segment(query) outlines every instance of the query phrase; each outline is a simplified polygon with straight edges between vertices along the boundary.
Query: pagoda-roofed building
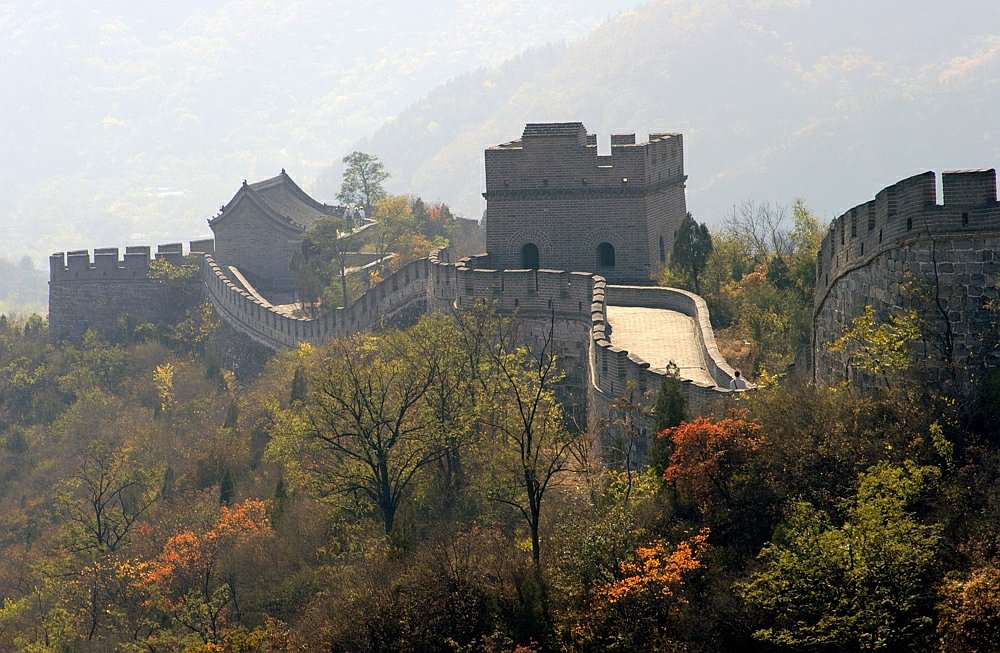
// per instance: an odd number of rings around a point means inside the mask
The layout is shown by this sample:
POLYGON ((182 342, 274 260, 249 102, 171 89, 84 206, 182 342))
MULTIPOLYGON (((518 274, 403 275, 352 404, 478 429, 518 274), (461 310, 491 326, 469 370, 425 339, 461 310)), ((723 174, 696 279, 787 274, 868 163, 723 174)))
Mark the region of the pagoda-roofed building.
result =
POLYGON ((294 253, 301 250, 304 231, 324 217, 344 217, 344 207, 326 205, 315 200, 302 190, 283 169, 278 176, 253 183, 244 183, 234 196, 209 223, 215 238, 215 259, 220 265, 236 267, 257 289, 285 291, 294 289, 294 275, 288 267, 294 253))

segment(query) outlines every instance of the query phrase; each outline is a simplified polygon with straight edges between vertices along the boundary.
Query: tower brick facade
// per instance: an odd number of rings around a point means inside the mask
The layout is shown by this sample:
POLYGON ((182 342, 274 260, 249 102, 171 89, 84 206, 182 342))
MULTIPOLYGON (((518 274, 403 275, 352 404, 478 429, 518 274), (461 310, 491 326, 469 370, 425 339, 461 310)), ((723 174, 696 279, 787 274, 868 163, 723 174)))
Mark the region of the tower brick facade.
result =
POLYGON ((234 196, 209 223, 215 235, 215 257, 220 264, 236 266, 260 290, 292 290, 295 285, 294 274, 288 266, 293 254, 301 250, 303 234, 308 227, 325 217, 342 217, 344 209, 319 203, 307 194, 282 170, 278 176, 255 183, 244 183, 234 196))
POLYGON ((596 272, 612 283, 645 284, 656 269, 664 264, 672 246, 674 234, 686 212, 683 143, 681 134, 651 133, 647 142, 637 144, 634 134, 612 134, 610 155, 599 155, 596 135, 588 134, 582 122, 529 124, 525 127, 521 139, 488 148, 485 153, 486 179, 486 242, 490 266, 500 269, 540 268, 596 272))

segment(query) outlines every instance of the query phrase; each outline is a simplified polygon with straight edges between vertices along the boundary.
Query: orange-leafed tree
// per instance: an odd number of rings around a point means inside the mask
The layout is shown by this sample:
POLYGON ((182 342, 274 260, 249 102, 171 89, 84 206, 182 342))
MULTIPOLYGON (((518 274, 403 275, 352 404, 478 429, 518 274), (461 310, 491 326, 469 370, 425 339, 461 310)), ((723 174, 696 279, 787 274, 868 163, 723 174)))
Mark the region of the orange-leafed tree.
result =
POLYGON ((702 568, 701 556, 706 548, 709 535, 707 528, 672 546, 660 539, 636 548, 633 556, 619 565, 620 578, 595 588, 589 608, 572 631, 578 643, 586 650, 630 651, 637 650, 667 650, 671 635, 670 623, 678 607, 686 603, 682 590, 686 580, 695 572, 702 568))
POLYGON ((394 258, 391 264, 392 269, 396 270, 402 265, 427 256, 435 248, 435 244, 429 240, 423 233, 418 232, 414 232, 403 235, 399 238, 397 246, 398 256, 394 258))
POLYGON ((204 644, 221 643, 228 627, 239 624, 237 588, 240 578, 240 565, 234 563, 242 557, 252 556, 252 549, 259 546, 270 532, 265 501, 248 500, 229 507, 223 506, 213 526, 204 532, 184 531, 169 537, 157 557, 144 565, 140 580, 149 595, 148 605, 175 628, 152 632, 150 642, 166 646, 183 645, 192 637, 204 644))
POLYGON ((761 428, 757 423, 738 417, 721 419, 700 418, 663 431, 658 437, 669 439, 672 450, 668 464, 664 471, 664 480, 675 487, 681 495, 694 503, 703 515, 718 507, 732 507, 739 502, 739 487, 748 481, 749 463, 762 442, 761 428))

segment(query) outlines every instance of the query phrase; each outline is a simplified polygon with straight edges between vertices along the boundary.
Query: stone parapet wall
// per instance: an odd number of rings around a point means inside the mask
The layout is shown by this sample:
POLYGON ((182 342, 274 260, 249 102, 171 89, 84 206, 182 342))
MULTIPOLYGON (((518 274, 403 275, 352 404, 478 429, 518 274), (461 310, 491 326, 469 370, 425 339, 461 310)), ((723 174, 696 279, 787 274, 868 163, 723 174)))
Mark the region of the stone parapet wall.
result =
POLYGON ((258 343, 273 350, 293 348, 302 342, 319 344, 330 339, 376 328, 417 304, 420 311, 426 310, 429 260, 421 259, 403 266, 376 286, 370 289, 349 306, 328 310, 313 318, 287 316, 250 294, 228 276, 211 255, 205 255, 202 264, 202 276, 211 302, 222 318, 233 328, 258 343))
POLYGON ((616 397, 625 395, 628 388, 632 388, 636 402, 652 405, 656 398, 645 398, 646 393, 658 393, 667 370, 653 368, 639 356, 615 345, 613 333, 609 333, 606 315, 608 305, 629 306, 641 306, 678 311, 693 318, 706 362, 718 385, 709 385, 682 378, 682 389, 691 412, 697 415, 731 393, 728 387, 733 370, 724 360, 717 349, 706 306, 701 298, 687 292, 668 288, 645 288, 605 285, 603 281, 596 286, 592 309, 591 350, 591 374, 594 387, 599 394, 600 404, 608 406, 616 397))
POLYGON ((300 342, 320 343, 332 338, 378 327, 383 320, 414 305, 421 311, 449 311, 472 307, 478 299, 492 303, 500 313, 518 315, 522 322, 525 340, 530 344, 549 340, 568 376, 566 385, 581 405, 593 390, 602 395, 606 405, 625 391, 629 381, 641 396, 647 390, 658 390, 665 371, 651 369, 643 359, 615 346, 606 329, 606 308, 608 300, 617 305, 649 306, 679 311, 693 318, 708 369, 722 388, 685 381, 684 390, 691 406, 702 406, 726 394, 732 371, 717 349, 704 300, 688 292, 662 288, 609 286, 602 277, 588 273, 547 270, 495 270, 471 267, 484 262, 484 257, 471 257, 452 264, 445 249, 401 268, 348 307, 327 312, 315 318, 299 318, 283 315, 247 292, 227 276, 210 255, 204 257, 203 274, 211 301, 227 324, 270 349, 292 348, 300 342))
POLYGON ((482 265, 488 260, 483 256, 470 257, 451 264, 448 250, 439 250, 431 255, 429 310, 448 311, 473 307, 478 300, 489 302, 500 312, 508 315, 515 314, 519 317, 522 339, 530 346, 538 346, 547 340, 558 357, 560 368, 567 374, 560 397, 569 413, 582 423, 586 420, 589 359, 589 330, 595 276, 588 273, 570 272, 554 270, 494 270, 469 266, 482 265))
MULTIPOLYGON (((939 295, 947 317, 952 341, 952 362, 968 376, 985 361, 979 341, 990 321, 984 304, 997 296, 996 286, 1000 278, 1000 205, 997 201, 995 169, 946 172, 942 175, 943 203, 938 205, 935 173, 922 173, 881 190, 873 200, 855 207, 834 220, 822 243, 817 262, 817 280, 814 301, 812 361, 814 379, 829 383, 841 380, 848 374, 846 356, 831 354, 828 348, 870 304, 880 318, 907 308, 919 309, 927 329, 944 328, 940 311, 926 309, 931 297, 918 298, 914 293, 939 295)), ((928 357, 941 355, 926 345, 922 354, 928 357)))
MULTIPOLYGON (((555 351, 559 352, 563 368, 577 376, 566 380, 575 397, 586 396, 587 422, 611 424, 614 420, 612 402, 631 388, 635 402, 649 405, 656 400, 645 396, 647 392, 658 393, 665 370, 650 369, 649 362, 613 344, 613 337, 607 338, 607 305, 644 306, 678 311, 694 318, 706 363, 720 386, 710 386, 684 380, 682 387, 692 414, 698 414, 730 395, 728 387, 733 371, 718 351, 704 300, 692 293, 668 288, 611 286, 599 275, 551 270, 492 270, 473 267, 483 263, 482 257, 471 257, 454 264, 449 263, 447 249, 431 255, 431 306, 436 310, 451 310, 456 307, 470 307, 478 298, 494 302, 499 311, 509 314, 517 311, 526 328, 529 341, 541 341, 551 328, 555 351)), ((648 418, 641 426, 649 434, 654 422, 648 418)))
POLYGON ((707 369, 715 381, 717 389, 728 388, 735 371, 726 361, 717 347, 707 305, 702 297, 693 293, 675 288, 608 285, 606 291, 606 300, 608 305, 616 306, 658 308, 679 312, 692 318, 707 369))
MULTIPOLYGON (((122 254, 120 248, 103 248, 56 253, 50 256, 49 325, 54 339, 79 342, 88 328, 107 340, 116 341, 126 336, 129 329, 142 322, 157 324, 176 321, 193 305, 200 293, 200 281, 168 281, 150 278, 150 263, 160 258, 178 266, 189 262, 181 242, 157 246, 155 255, 150 246, 127 246, 122 254)), ((199 240, 189 244, 188 253, 199 253, 212 250, 213 240, 199 240)))
MULTIPOLYGON (((79 281, 109 279, 140 279, 148 276, 150 263, 154 260, 163 259, 175 265, 183 265, 186 261, 183 243, 157 245, 155 255, 151 246, 126 246, 123 255, 118 247, 98 248, 92 251, 84 250, 77 250, 52 254, 49 258, 50 270, 50 282, 79 281)), ((187 253, 200 253, 213 251, 214 240, 191 241, 187 253)))
POLYGON ((889 250, 917 240, 951 234, 973 239, 980 235, 1000 232, 1000 205, 997 201, 995 169, 947 172, 942 175, 944 204, 936 204, 936 178, 934 172, 926 172, 901 181, 880 191, 873 200, 857 206, 835 219, 823 240, 817 260, 817 278, 814 305, 818 312, 829 291, 841 276, 868 263, 889 250))
POLYGON ((607 327, 607 306, 637 306, 678 311, 693 318, 706 362, 718 385, 709 385, 686 379, 681 379, 681 390, 685 398, 689 417, 713 412, 720 403, 731 398, 735 394, 727 388, 734 372, 718 352, 705 301, 698 296, 681 290, 669 288, 614 286, 597 277, 591 313, 592 319, 589 370, 591 381, 589 392, 589 422, 598 428, 602 449, 606 451, 620 446, 616 441, 622 437, 615 422, 621 417, 615 401, 619 397, 629 397, 630 401, 645 408, 644 414, 633 415, 637 438, 634 447, 618 453, 629 458, 628 465, 639 466, 645 459, 651 437, 655 437, 655 419, 652 410, 666 373, 666 369, 656 369, 637 355, 613 344, 614 336, 607 327))

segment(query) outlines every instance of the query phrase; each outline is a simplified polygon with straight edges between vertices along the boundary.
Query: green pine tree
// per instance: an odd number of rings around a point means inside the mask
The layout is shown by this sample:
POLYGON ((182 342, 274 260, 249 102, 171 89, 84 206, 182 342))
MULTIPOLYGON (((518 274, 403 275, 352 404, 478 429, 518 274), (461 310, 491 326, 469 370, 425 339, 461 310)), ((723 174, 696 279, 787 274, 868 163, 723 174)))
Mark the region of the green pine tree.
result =
POLYGON ((235 493, 235 479, 231 469, 227 468, 220 484, 220 505, 228 505, 232 503, 235 493))

